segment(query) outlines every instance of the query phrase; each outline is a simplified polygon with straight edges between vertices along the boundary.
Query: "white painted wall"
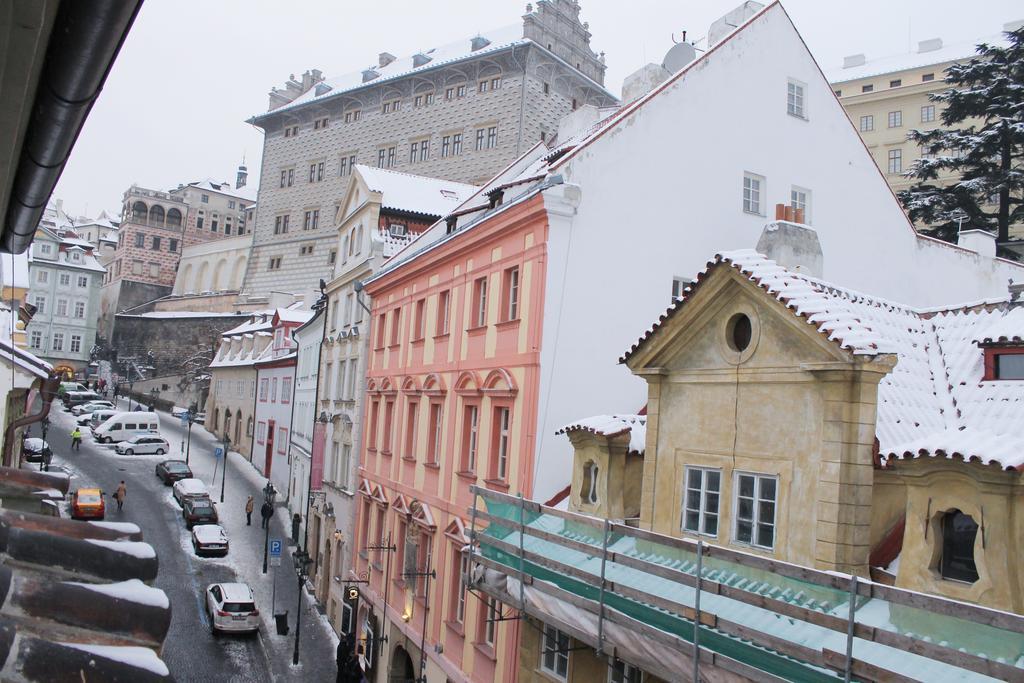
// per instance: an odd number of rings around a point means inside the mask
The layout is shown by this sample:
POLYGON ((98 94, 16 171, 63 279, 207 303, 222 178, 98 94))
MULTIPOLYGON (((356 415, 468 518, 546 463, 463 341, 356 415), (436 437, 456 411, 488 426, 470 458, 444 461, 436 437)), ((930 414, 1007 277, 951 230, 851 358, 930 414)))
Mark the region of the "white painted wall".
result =
POLYGON ((289 471, 288 454, 288 441, 291 431, 293 390, 289 391, 286 403, 283 388, 285 379, 294 381, 295 365, 285 367, 259 368, 257 375, 257 395, 255 417, 255 433, 257 437, 254 445, 253 464, 260 472, 265 474, 267 442, 266 433, 269 429, 269 422, 274 420, 275 428, 270 479, 279 490, 283 491, 288 484, 289 471), (269 388, 266 401, 261 401, 260 386, 264 379, 269 380, 269 388), (260 423, 265 423, 264 442, 259 444, 260 423), (277 391, 275 397, 273 389, 275 379, 277 383, 277 391))
MULTIPOLYGON (((289 458, 290 476, 295 482, 295 491, 303 493, 289 498, 288 503, 291 514, 297 512, 305 518, 305 492, 308 487, 309 462, 311 457, 313 421, 316 416, 316 399, 318 376, 318 364, 324 325, 324 315, 320 312, 309 323, 292 333, 298 349, 294 397, 295 405, 289 449, 289 458), (303 486, 297 487, 301 481, 303 486)), ((282 494, 289 489, 281 487, 282 494)))
MULTIPOLYGON (((875 295, 918 306, 935 306, 1005 295, 1008 278, 1024 279, 1023 268, 917 236, 782 8, 775 4, 616 128, 553 170, 581 190, 577 214, 566 220, 552 216, 549 246, 534 497, 542 502, 570 482, 571 446, 556 430, 574 418, 610 412, 637 412, 646 401, 646 384, 616 361, 670 305, 672 276, 694 277, 718 251, 754 247, 776 203, 788 203, 791 184, 812 190, 811 216, 824 252, 824 278, 875 295), (742 211, 742 178, 745 170, 767 177, 761 217, 742 211), (786 113, 787 78, 807 83, 807 121, 786 113)), ((548 207, 565 204, 551 194, 565 190, 547 190, 548 207)))

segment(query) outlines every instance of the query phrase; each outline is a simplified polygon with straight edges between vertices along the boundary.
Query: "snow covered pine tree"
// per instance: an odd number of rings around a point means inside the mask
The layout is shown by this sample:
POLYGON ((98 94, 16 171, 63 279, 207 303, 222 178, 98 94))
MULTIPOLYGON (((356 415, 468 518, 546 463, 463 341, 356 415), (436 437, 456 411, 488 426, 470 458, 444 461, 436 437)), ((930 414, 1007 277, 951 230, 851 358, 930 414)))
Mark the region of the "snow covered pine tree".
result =
MULTIPOLYGON (((920 146, 922 157, 913 164, 907 175, 921 181, 910 189, 900 192, 899 197, 914 221, 927 224, 924 231, 945 240, 956 242, 959 229, 984 229, 996 233, 1000 246, 1008 240, 1010 226, 1024 222, 1024 27, 1005 34, 1010 44, 1004 47, 981 44, 976 47, 977 56, 962 64, 955 64, 947 69, 945 81, 951 89, 930 95, 932 102, 945 104, 940 119, 945 126, 967 125, 957 128, 938 128, 928 131, 912 130, 907 138, 920 146), (954 176, 954 183, 942 186, 934 183, 941 176, 954 176)), ((1014 256, 1002 248, 999 255, 1014 256)))

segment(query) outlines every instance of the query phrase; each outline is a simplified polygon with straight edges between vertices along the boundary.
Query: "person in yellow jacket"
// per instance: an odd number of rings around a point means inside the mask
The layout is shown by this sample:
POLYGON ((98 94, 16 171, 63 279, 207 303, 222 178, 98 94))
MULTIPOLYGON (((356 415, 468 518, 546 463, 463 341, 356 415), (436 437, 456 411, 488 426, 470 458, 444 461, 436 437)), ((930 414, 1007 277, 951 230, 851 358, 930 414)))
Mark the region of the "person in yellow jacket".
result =
POLYGON ((80 450, 80 446, 82 439, 82 433, 77 425, 70 434, 72 441, 72 450, 80 450))

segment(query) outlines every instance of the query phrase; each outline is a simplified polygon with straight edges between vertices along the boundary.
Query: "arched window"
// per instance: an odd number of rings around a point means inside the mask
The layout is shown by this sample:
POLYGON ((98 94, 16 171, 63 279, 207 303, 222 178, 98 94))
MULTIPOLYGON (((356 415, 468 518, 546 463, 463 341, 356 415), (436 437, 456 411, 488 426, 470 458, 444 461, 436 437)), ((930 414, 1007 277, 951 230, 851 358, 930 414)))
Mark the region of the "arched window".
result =
POLYGON ((242 415, 240 410, 237 410, 235 418, 235 428, 233 440, 236 445, 240 442, 241 438, 241 433, 242 415))
POLYGON ((349 235, 345 235, 343 240, 342 257, 342 261, 343 263, 347 261, 350 250, 350 240, 349 235))
POLYGON ((971 516, 965 514, 956 508, 943 513, 941 521, 942 529, 942 550, 939 569, 943 578, 972 583, 979 579, 974 557, 974 549, 978 526, 971 516))
POLYGON ((593 461, 588 461, 583 468, 583 479, 581 487, 580 498, 581 502, 587 504, 596 504, 598 500, 597 490, 598 484, 599 466, 593 461))
POLYGON ((166 217, 166 224, 170 227, 180 227, 182 223, 182 213, 177 209, 173 208, 168 210, 166 217))
POLYGON ((132 216, 134 220, 144 222, 147 220, 148 214, 148 210, 146 204, 140 201, 136 201, 132 207, 132 216))
POLYGON ((149 219, 152 224, 160 226, 164 226, 165 213, 163 207, 155 204, 150 210, 149 215, 149 219))
POLYGON ((231 419, 232 415, 228 409, 225 409, 224 424, 224 434, 230 434, 231 430, 231 419))

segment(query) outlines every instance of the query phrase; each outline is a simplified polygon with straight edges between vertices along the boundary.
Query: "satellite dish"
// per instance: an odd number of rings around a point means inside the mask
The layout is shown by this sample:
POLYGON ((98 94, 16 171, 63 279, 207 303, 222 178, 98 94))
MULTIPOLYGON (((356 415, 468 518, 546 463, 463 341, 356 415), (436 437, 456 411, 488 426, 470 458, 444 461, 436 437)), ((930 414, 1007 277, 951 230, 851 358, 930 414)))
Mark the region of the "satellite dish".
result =
POLYGON ((674 74, 691 62, 696 58, 696 50, 692 45, 686 42, 682 42, 676 44, 667 52, 663 61, 662 66, 670 73, 674 74))

